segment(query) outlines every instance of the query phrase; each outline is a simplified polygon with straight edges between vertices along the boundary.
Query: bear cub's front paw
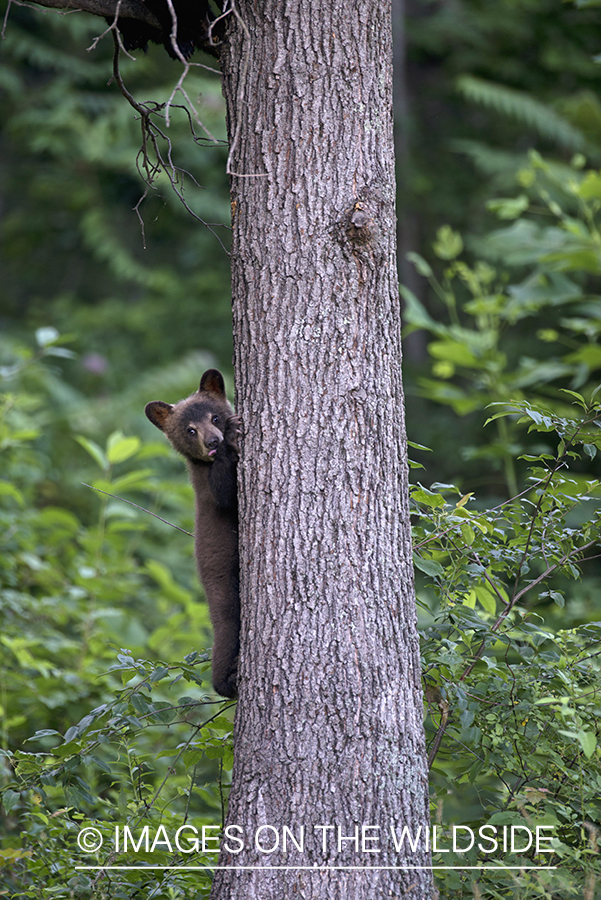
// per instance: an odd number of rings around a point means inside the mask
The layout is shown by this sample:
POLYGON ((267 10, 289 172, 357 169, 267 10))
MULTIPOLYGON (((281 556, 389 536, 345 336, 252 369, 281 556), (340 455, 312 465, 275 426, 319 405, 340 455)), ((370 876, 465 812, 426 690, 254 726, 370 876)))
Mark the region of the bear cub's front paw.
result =
POLYGON ((238 694, 237 688, 238 666, 239 655, 237 655, 229 672, 223 679, 214 680, 214 688, 219 695, 233 699, 237 698, 238 694))
POLYGON ((239 415, 232 415, 226 421, 226 426, 224 434, 224 442, 230 447, 239 455, 239 448, 238 439, 242 432, 241 425, 241 419, 239 415))

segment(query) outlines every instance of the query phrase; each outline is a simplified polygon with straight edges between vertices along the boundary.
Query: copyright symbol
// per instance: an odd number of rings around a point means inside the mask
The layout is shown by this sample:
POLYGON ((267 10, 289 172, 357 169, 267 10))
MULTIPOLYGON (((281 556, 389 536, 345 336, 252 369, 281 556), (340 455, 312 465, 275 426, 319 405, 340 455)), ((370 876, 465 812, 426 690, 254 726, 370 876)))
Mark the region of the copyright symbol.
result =
POLYGON ((81 830, 77 837, 77 842, 80 849, 86 853, 93 853, 97 851, 102 847, 103 841, 102 835, 98 829, 92 827, 88 827, 81 830))

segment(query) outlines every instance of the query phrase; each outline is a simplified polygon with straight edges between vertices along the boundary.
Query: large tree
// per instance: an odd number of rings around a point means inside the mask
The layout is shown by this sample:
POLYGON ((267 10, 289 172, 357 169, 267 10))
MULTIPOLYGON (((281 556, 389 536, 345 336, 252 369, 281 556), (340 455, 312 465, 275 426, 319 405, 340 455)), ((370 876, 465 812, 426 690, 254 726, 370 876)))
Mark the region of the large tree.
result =
MULTIPOLYGON (((427 822, 427 784, 407 493, 407 457, 401 376, 400 314, 396 272, 394 159, 392 135, 392 49, 390 0, 240 0, 226 7, 220 54, 228 116, 233 236, 232 283, 237 408, 245 426, 239 474, 242 623, 239 698, 235 731, 235 763, 228 817, 232 839, 225 842, 213 890, 214 898, 364 898, 430 895, 429 855, 423 838, 427 822), (423 837, 414 852, 407 839, 396 849, 404 827, 423 837), (286 866, 258 872, 256 866, 286 866), (285 851, 281 837, 290 828, 285 851)), ((113 19, 118 3, 81 0, 76 6, 113 19)), ((136 22, 138 3, 120 1, 119 9, 136 22)), ((48 0, 44 5, 73 6, 68 0, 48 0)), ((139 18, 154 28, 144 7, 139 18)))
MULTIPOLYGON (((367 1, 239 4, 221 57, 231 145, 230 166, 234 234, 232 268, 237 403, 246 427, 240 476, 243 609, 243 649, 234 777, 228 822, 242 824, 249 835, 261 824, 307 826, 306 852, 273 853, 270 864, 379 865, 425 864, 426 853, 395 853, 389 826, 426 826, 427 775, 423 754, 422 710, 407 497, 407 453, 403 418, 400 324, 395 258, 395 195, 391 112, 392 48, 389 3, 367 1), (327 833, 325 854, 318 824, 341 826, 343 836, 354 835, 355 826, 379 826, 378 854, 357 852, 352 841, 338 843, 335 828, 327 833)), ((415 896, 427 896, 428 875, 395 871, 308 873, 304 871, 219 872, 214 896, 266 897, 293 897, 396 897, 414 885, 415 896)), ((223 862, 262 863, 254 849, 223 862)))

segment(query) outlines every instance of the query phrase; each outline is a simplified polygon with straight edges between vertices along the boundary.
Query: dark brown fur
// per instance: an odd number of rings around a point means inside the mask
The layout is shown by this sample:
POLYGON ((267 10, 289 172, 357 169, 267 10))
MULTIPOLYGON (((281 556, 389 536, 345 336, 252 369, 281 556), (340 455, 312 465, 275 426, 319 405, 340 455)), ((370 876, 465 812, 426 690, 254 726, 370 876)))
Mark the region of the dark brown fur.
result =
MULTIPOLYGON (((144 0, 144 4, 157 20, 157 26, 135 19, 125 17, 124 10, 120 13, 117 26, 122 36, 125 49, 129 50, 140 48, 147 50, 148 41, 163 45, 170 56, 175 60, 184 56, 187 60, 197 48, 218 57, 219 42, 223 34, 223 21, 216 17, 209 0, 171 0, 171 5, 165 0, 144 0), (176 27, 177 52, 174 48, 172 34, 174 23, 176 27)), ((216 0, 220 11, 223 5, 222 0, 216 0)), ((112 17, 106 21, 112 24, 112 17)))
POLYGON ((198 392, 172 406, 159 400, 148 403, 145 408, 146 415, 154 425, 163 431, 175 449, 185 457, 195 493, 195 552, 199 575, 207 597, 214 633, 212 664, 214 689, 225 697, 235 697, 239 646, 240 613, 239 608, 238 519, 236 475, 240 422, 226 398, 223 377, 219 371, 211 369, 203 374, 198 392))

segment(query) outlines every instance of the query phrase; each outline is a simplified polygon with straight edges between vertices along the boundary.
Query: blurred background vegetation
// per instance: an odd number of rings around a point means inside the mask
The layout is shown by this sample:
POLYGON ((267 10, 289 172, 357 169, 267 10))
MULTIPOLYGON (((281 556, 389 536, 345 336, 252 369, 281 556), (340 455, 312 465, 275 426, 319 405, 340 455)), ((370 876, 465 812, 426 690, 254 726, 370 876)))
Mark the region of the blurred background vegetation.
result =
MULTIPOLYGON (((201 733, 186 709, 201 700, 203 721, 214 715, 205 656, 194 654, 211 641, 205 606, 199 603, 189 538, 138 509, 83 486, 82 481, 139 504, 191 531, 192 496, 183 467, 142 414, 148 399, 176 400, 193 391, 204 368, 215 364, 232 378, 228 239, 229 207, 223 103, 218 74, 194 67, 185 84, 203 119, 192 139, 186 113, 174 108, 169 132, 185 204, 211 229, 194 220, 163 174, 148 192, 138 170, 141 133, 134 112, 110 81, 112 45, 108 37, 88 52, 101 27, 90 17, 11 6, 0 49, 0 410, 0 621, 2 749, 20 756, 22 795, 11 780, 16 757, 6 757, 4 831, 12 836, 2 861, 27 865, 4 870, 5 894, 35 896, 34 881, 51 877, 49 863, 31 850, 37 840, 53 853, 53 897, 96 889, 72 878, 72 848, 64 836, 75 824, 69 808, 107 818, 117 802, 122 815, 143 815, 167 769, 159 760, 166 741, 187 748, 162 798, 162 815, 175 808, 218 822, 225 802, 230 711, 201 733), (45 768, 44 755, 63 746, 59 780, 45 768), (17 838, 25 815, 30 823, 28 840, 17 838), (28 765, 38 791, 26 791, 28 765)), ((405 316, 405 373, 409 437, 431 451, 413 450, 423 484, 452 484, 479 510, 490 509, 527 487, 528 459, 558 448, 544 431, 526 432, 515 415, 484 424, 501 402, 542 403, 558 417, 571 416, 568 389, 588 399, 601 380, 601 236, 598 217, 601 206, 601 2, 548 0, 396 0, 396 108, 400 269, 405 316)), ((586 627, 600 618, 598 562, 561 588, 561 608, 548 591, 536 607, 549 630, 586 627)), ((180 70, 161 48, 121 63, 126 84, 139 101, 168 99, 180 70)), ((565 516, 575 535, 592 513, 581 502, 587 484, 600 474, 594 439, 571 464, 576 496, 565 516)), ((428 664, 441 652, 428 627, 442 600, 420 569, 418 584, 428 664)), ((503 794, 489 768, 478 788, 446 801, 449 816, 475 807, 478 796, 503 794)), ((457 777, 451 745, 446 756, 447 780, 435 773, 433 783, 439 807, 457 777)), ((573 883, 578 896, 593 897, 589 870, 573 883)), ((203 896, 178 882, 157 895, 203 896)), ((483 619, 494 617, 489 596, 477 606, 483 619)), ((590 834, 575 853, 593 854, 590 834)), ((545 885, 515 895, 544 897, 545 885)), ((447 896, 465 896, 458 881, 447 896)))

